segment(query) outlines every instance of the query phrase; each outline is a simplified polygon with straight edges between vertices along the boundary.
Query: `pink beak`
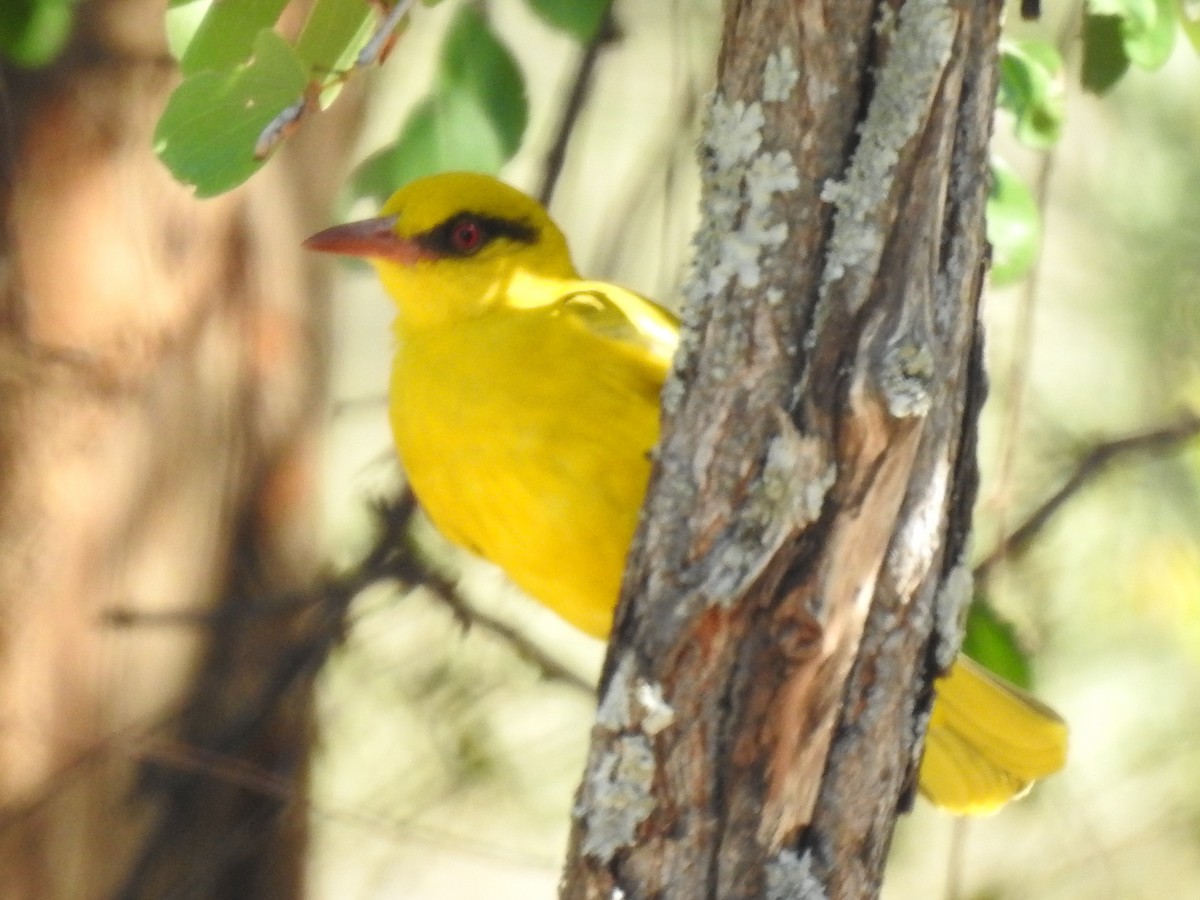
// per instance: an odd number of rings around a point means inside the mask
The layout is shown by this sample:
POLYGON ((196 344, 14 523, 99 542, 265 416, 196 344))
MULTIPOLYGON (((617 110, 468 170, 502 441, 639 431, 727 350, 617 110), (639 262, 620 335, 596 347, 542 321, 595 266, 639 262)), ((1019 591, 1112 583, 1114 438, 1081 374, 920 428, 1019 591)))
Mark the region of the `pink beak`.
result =
POLYGON ((302 245, 309 250, 353 256, 388 260, 405 265, 412 265, 420 260, 433 258, 434 254, 416 242, 399 237, 394 230, 396 216, 385 216, 335 226, 324 230, 306 239, 302 245))

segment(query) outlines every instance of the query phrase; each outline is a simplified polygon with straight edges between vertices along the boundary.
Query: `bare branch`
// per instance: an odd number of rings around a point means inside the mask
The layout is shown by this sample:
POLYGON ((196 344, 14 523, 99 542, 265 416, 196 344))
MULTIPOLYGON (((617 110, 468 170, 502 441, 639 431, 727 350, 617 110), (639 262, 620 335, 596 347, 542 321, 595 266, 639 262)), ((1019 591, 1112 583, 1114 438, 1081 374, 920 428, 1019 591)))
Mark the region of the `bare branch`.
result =
POLYGON ((368 588, 383 581, 394 581, 407 591, 422 586, 447 607, 465 631, 475 627, 507 644, 515 654, 538 669, 543 678, 563 683, 591 696, 595 685, 560 662, 511 625, 479 609, 464 598, 452 581, 430 567, 414 549, 408 532, 417 506, 411 492, 406 489, 397 497, 375 503, 379 534, 362 560, 339 575, 329 577, 311 589, 267 599, 249 599, 233 603, 219 610, 184 609, 146 612, 124 607, 112 607, 104 613, 105 622, 117 627, 211 624, 232 617, 288 617, 306 608, 312 612, 303 638, 296 642, 293 651, 284 658, 265 692, 251 708, 265 711, 271 709, 301 675, 315 673, 344 635, 347 612, 353 600, 368 588))
POLYGON ((554 141, 546 157, 543 180, 538 193, 539 200, 545 205, 549 205, 565 160, 566 148, 590 90, 600 52, 620 38, 620 32, 613 16, 610 4, 604 15, 595 34, 585 48, 568 96, 554 141))
POLYGON ((590 696, 595 694, 595 685, 554 658, 541 647, 523 634, 513 626, 473 606, 443 578, 434 573, 421 582, 437 599, 446 604, 465 631, 475 627, 496 637, 506 644, 520 657, 538 669, 545 680, 561 682, 590 696))
POLYGON ((1200 415, 1191 413, 1175 424, 1103 442, 1095 446, 1081 459, 1072 473, 1057 490, 1036 507, 1020 525, 999 542, 995 548, 974 568, 976 580, 985 579, 996 565, 1025 551, 1032 541, 1067 501, 1104 471, 1108 464, 1115 459, 1130 453, 1143 452, 1160 453, 1173 451, 1181 445, 1200 436, 1200 415))

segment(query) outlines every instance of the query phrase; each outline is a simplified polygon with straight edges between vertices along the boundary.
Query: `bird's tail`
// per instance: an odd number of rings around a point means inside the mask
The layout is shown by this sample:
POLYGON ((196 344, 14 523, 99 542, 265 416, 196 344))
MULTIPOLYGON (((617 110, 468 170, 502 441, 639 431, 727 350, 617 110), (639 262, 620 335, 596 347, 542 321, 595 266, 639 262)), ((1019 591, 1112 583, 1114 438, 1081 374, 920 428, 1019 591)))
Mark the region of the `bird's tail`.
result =
POLYGON ((936 805, 957 814, 981 814, 992 812, 1026 791, 1034 781, 1060 770, 1066 761, 1068 738, 1067 726, 1058 714, 1029 693, 1000 679, 962 655, 948 673, 936 682, 936 690, 919 778, 921 792, 936 805))

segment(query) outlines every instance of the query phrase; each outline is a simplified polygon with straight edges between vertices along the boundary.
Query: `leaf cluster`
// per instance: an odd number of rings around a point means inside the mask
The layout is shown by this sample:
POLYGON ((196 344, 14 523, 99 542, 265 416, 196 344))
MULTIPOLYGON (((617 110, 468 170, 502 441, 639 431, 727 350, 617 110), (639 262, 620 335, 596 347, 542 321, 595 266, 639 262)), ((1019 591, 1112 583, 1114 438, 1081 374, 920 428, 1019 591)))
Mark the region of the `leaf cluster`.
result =
MULTIPOLYGON (((1061 56, 1052 45, 1039 41, 1006 41, 1001 48, 1000 82, 997 101, 999 109, 1011 118, 1016 136, 1022 143, 1036 150, 1047 151, 1058 141, 1064 124, 1065 108, 1061 56)), ((1041 240, 1041 227, 1038 205, 1027 185, 1005 160, 995 156, 991 166, 992 184, 987 206, 988 237, 993 249, 991 275, 993 283, 1001 285, 1018 281, 1028 274, 1036 259, 1041 240)))
MULTIPOLYGON (((448 170, 464 170, 496 173, 515 155, 525 135, 529 114, 524 75, 513 54, 493 28, 481 6, 465 5, 456 14, 443 41, 434 87, 403 122, 396 139, 363 162, 352 186, 354 194, 382 200, 398 187, 420 176, 448 170)), ((531 9, 548 24, 584 44, 594 39, 612 0, 526 0, 531 9)))
POLYGON ((1156 70, 1164 64, 1171 54, 1180 25, 1194 45, 1200 48, 1200 9, 1190 0, 1087 0, 1083 28, 1083 47, 1082 84, 1090 91, 1103 94, 1125 75, 1132 65, 1147 70, 1156 70))
MULTIPOLYGON (((414 4, 401 0, 392 7, 355 0, 315 0, 294 43, 283 38, 278 26, 289 0, 246 0, 234 4, 206 0, 171 0, 167 21, 169 39, 185 79, 170 99, 156 131, 156 151, 178 180, 195 186, 199 196, 208 197, 233 188, 250 177, 310 113, 329 106, 348 79, 387 57, 414 4)), ((518 151, 529 119, 524 76, 513 55, 491 25, 482 4, 468 4, 458 10, 444 39, 435 87, 406 120, 396 140, 368 161, 354 182, 358 193, 380 197, 409 179, 449 167, 495 172, 518 151)), ((548 23, 583 42, 595 35, 610 0, 528 0, 532 9, 548 23)))
MULTIPOLYGON (((1200 4, 1183 0, 1086 0, 1083 11, 1081 85, 1088 91, 1101 94, 1112 88, 1133 66, 1146 70, 1159 69, 1169 57, 1181 29, 1200 50, 1200 4)), ((1044 41, 1005 41, 1002 47, 998 108, 1010 117, 1017 139, 1034 150, 1049 151, 1060 138, 1065 116, 1064 65, 1058 49, 1044 41)), ((992 160, 992 186, 988 206, 988 237, 993 246, 992 279, 995 284, 1009 284, 1025 277, 1035 262, 1041 240, 1041 226, 1036 199, 1012 167, 1002 159, 992 160)))

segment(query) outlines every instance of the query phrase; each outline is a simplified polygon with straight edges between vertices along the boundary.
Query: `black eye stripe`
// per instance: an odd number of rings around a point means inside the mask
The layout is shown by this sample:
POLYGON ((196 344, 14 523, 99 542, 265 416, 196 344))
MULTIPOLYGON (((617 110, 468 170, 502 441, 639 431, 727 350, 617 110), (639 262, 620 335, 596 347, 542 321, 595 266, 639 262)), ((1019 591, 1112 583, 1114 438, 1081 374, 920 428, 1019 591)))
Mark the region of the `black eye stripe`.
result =
POLYGON ((437 255, 461 257, 472 255, 496 239, 503 238, 519 243, 532 244, 537 238, 537 229, 525 222, 467 212, 455 215, 415 238, 416 242, 437 255), (479 230, 480 237, 475 247, 469 252, 464 253, 454 240, 455 231, 465 223, 474 224, 479 230))

